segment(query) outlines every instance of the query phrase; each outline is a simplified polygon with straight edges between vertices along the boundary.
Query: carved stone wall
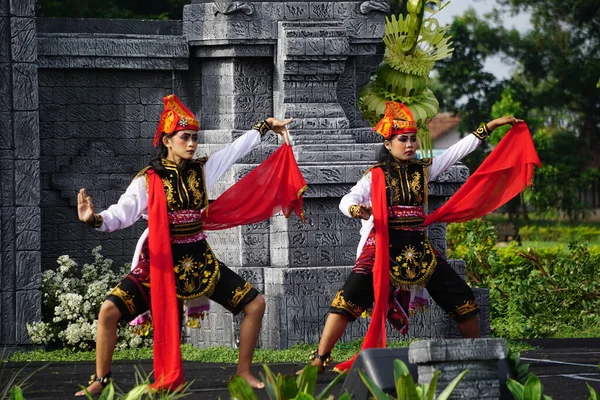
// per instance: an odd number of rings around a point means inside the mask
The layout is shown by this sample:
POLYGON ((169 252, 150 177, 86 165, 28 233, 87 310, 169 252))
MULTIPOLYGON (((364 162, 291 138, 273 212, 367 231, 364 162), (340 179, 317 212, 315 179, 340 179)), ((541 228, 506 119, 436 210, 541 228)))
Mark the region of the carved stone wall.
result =
MULTIPOLYGON (((34 19, 34 0, 0 0, 0 167, 1 174, 0 239, 0 344, 27 343, 25 324, 41 317, 40 272, 55 266, 57 256, 68 254, 81 264, 91 260, 90 249, 102 244, 103 254, 120 265, 130 261, 138 237, 146 226, 142 221, 127 229, 109 234, 94 231, 78 222, 75 205, 77 190, 87 187, 99 211, 115 202, 137 172, 147 164, 154 152, 151 143, 162 108, 161 97, 175 92, 201 120, 201 136, 197 156, 214 154, 266 116, 295 117, 292 132, 295 156, 310 187, 305 195, 307 224, 277 216, 258 224, 209 233, 209 241, 217 256, 263 292, 268 304, 259 346, 282 349, 296 343, 317 342, 332 296, 344 282, 355 258, 359 224, 338 212, 338 201, 374 162, 378 143, 357 107, 358 94, 382 58, 381 34, 388 5, 385 1, 223 2, 194 1, 185 7, 183 21, 138 21, 63 19, 34 19)), ((189 331, 186 339, 197 346, 237 345, 239 320, 214 304, 208 323, 199 330, 189 331)), ((262 144, 227 172, 208 194, 212 200, 280 146, 276 135, 266 135, 262 144)), ((428 313, 415 316, 408 336, 434 338, 456 336, 455 325, 435 306, 428 313)), ((466 179, 467 170, 458 166, 441 177, 430 192, 430 207, 435 209, 466 179)), ((439 225, 429 228, 434 246, 445 254, 445 226, 439 225)), ((342 340, 362 337, 368 323, 363 319, 350 325, 342 340)), ((486 291, 476 293, 482 308, 482 333, 489 332, 486 291)), ((459 273, 464 273, 464 263, 452 262, 459 273)))
POLYGON ((0 172, 1 176, 0 195, 2 202, 0 208, 1 229, 0 234, 0 344, 25 344, 29 342, 24 324, 39 319, 41 314, 40 274, 41 270, 40 199, 39 181, 40 167, 39 157, 40 145, 38 134, 38 80, 36 31, 33 0, 0 0, 0 172))

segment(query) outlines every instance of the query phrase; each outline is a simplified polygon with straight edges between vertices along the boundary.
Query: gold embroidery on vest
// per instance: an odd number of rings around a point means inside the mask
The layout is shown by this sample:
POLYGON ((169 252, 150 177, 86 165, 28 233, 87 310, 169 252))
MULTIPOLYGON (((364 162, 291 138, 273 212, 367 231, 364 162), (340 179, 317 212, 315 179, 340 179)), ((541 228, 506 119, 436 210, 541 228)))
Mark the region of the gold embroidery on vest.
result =
POLYGON ((418 172, 413 172, 412 176, 412 180, 409 182, 409 186, 411 189, 416 198, 419 203, 422 203, 423 198, 422 197, 421 191, 422 187, 421 186, 421 174, 418 172))
POLYGON ((194 209, 201 209, 203 205, 203 196, 199 189, 200 185, 197 174, 195 170, 190 170, 187 180, 187 185, 192 194, 193 199, 192 200, 192 205, 194 209))
POLYGON ((174 190, 173 186, 171 182, 168 178, 162 178, 163 186, 164 188, 167 201, 167 206, 169 210, 174 210, 176 205, 176 201, 174 197, 174 190))

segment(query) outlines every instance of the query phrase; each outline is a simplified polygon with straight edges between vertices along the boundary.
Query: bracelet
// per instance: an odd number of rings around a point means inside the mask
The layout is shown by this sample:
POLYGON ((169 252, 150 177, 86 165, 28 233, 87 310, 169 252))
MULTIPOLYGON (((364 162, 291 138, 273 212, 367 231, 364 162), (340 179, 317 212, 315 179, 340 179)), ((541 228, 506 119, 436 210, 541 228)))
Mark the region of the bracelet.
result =
POLYGON ((350 215, 354 218, 359 218, 360 212, 360 206, 358 205, 351 205, 348 210, 350 215))
POLYGON ((102 216, 98 214, 94 214, 94 216, 93 221, 87 222, 86 223, 91 226, 95 228, 98 228, 102 226, 103 222, 103 218, 102 216))
POLYGON ((270 130, 271 130, 271 126, 268 124, 267 120, 264 120, 251 127, 256 130, 259 131, 260 135, 263 136, 270 130))
POLYGON ((488 138, 491 132, 487 126, 487 124, 483 124, 474 131, 473 130, 473 134, 481 140, 488 138))

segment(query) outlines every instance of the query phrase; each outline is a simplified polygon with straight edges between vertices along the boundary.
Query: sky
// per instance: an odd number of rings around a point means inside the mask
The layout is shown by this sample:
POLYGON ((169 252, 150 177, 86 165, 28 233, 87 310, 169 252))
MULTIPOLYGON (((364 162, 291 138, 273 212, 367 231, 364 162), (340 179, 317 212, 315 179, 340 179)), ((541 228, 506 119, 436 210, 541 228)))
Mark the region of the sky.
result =
MULTIPOLYGON (((441 25, 449 25, 456 16, 460 16, 469 8, 474 8, 478 16, 482 16, 487 13, 493 10, 494 7, 498 7, 495 0, 451 0, 449 4, 441 11, 437 13, 435 17, 441 25)), ((498 57, 492 57, 487 60, 484 66, 485 70, 494 74, 499 79, 504 79, 510 76, 513 67, 505 63, 498 57)), ((515 28, 522 32, 526 31, 529 24, 529 14, 520 14, 513 16, 507 17, 505 26, 508 28, 515 28)))

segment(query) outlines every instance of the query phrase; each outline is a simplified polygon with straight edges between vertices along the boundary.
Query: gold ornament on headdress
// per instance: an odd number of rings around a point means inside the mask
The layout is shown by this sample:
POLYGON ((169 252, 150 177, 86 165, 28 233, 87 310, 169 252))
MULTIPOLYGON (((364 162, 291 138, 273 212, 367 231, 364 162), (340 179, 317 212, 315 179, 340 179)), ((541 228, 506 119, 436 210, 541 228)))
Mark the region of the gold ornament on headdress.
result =
POLYGON ((383 117, 372 130, 382 135, 385 139, 389 139, 394 135, 405 133, 417 133, 417 126, 411 111, 404 104, 397 102, 386 102, 386 109, 383 117))
POLYGON ((163 133, 170 135, 177 131, 184 130, 199 130, 199 122, 195 118, 193 113, 173 94, 163 97, 164 110, 160 118, 153 142, 154 146, 160 145, 160 141, 163 133))

